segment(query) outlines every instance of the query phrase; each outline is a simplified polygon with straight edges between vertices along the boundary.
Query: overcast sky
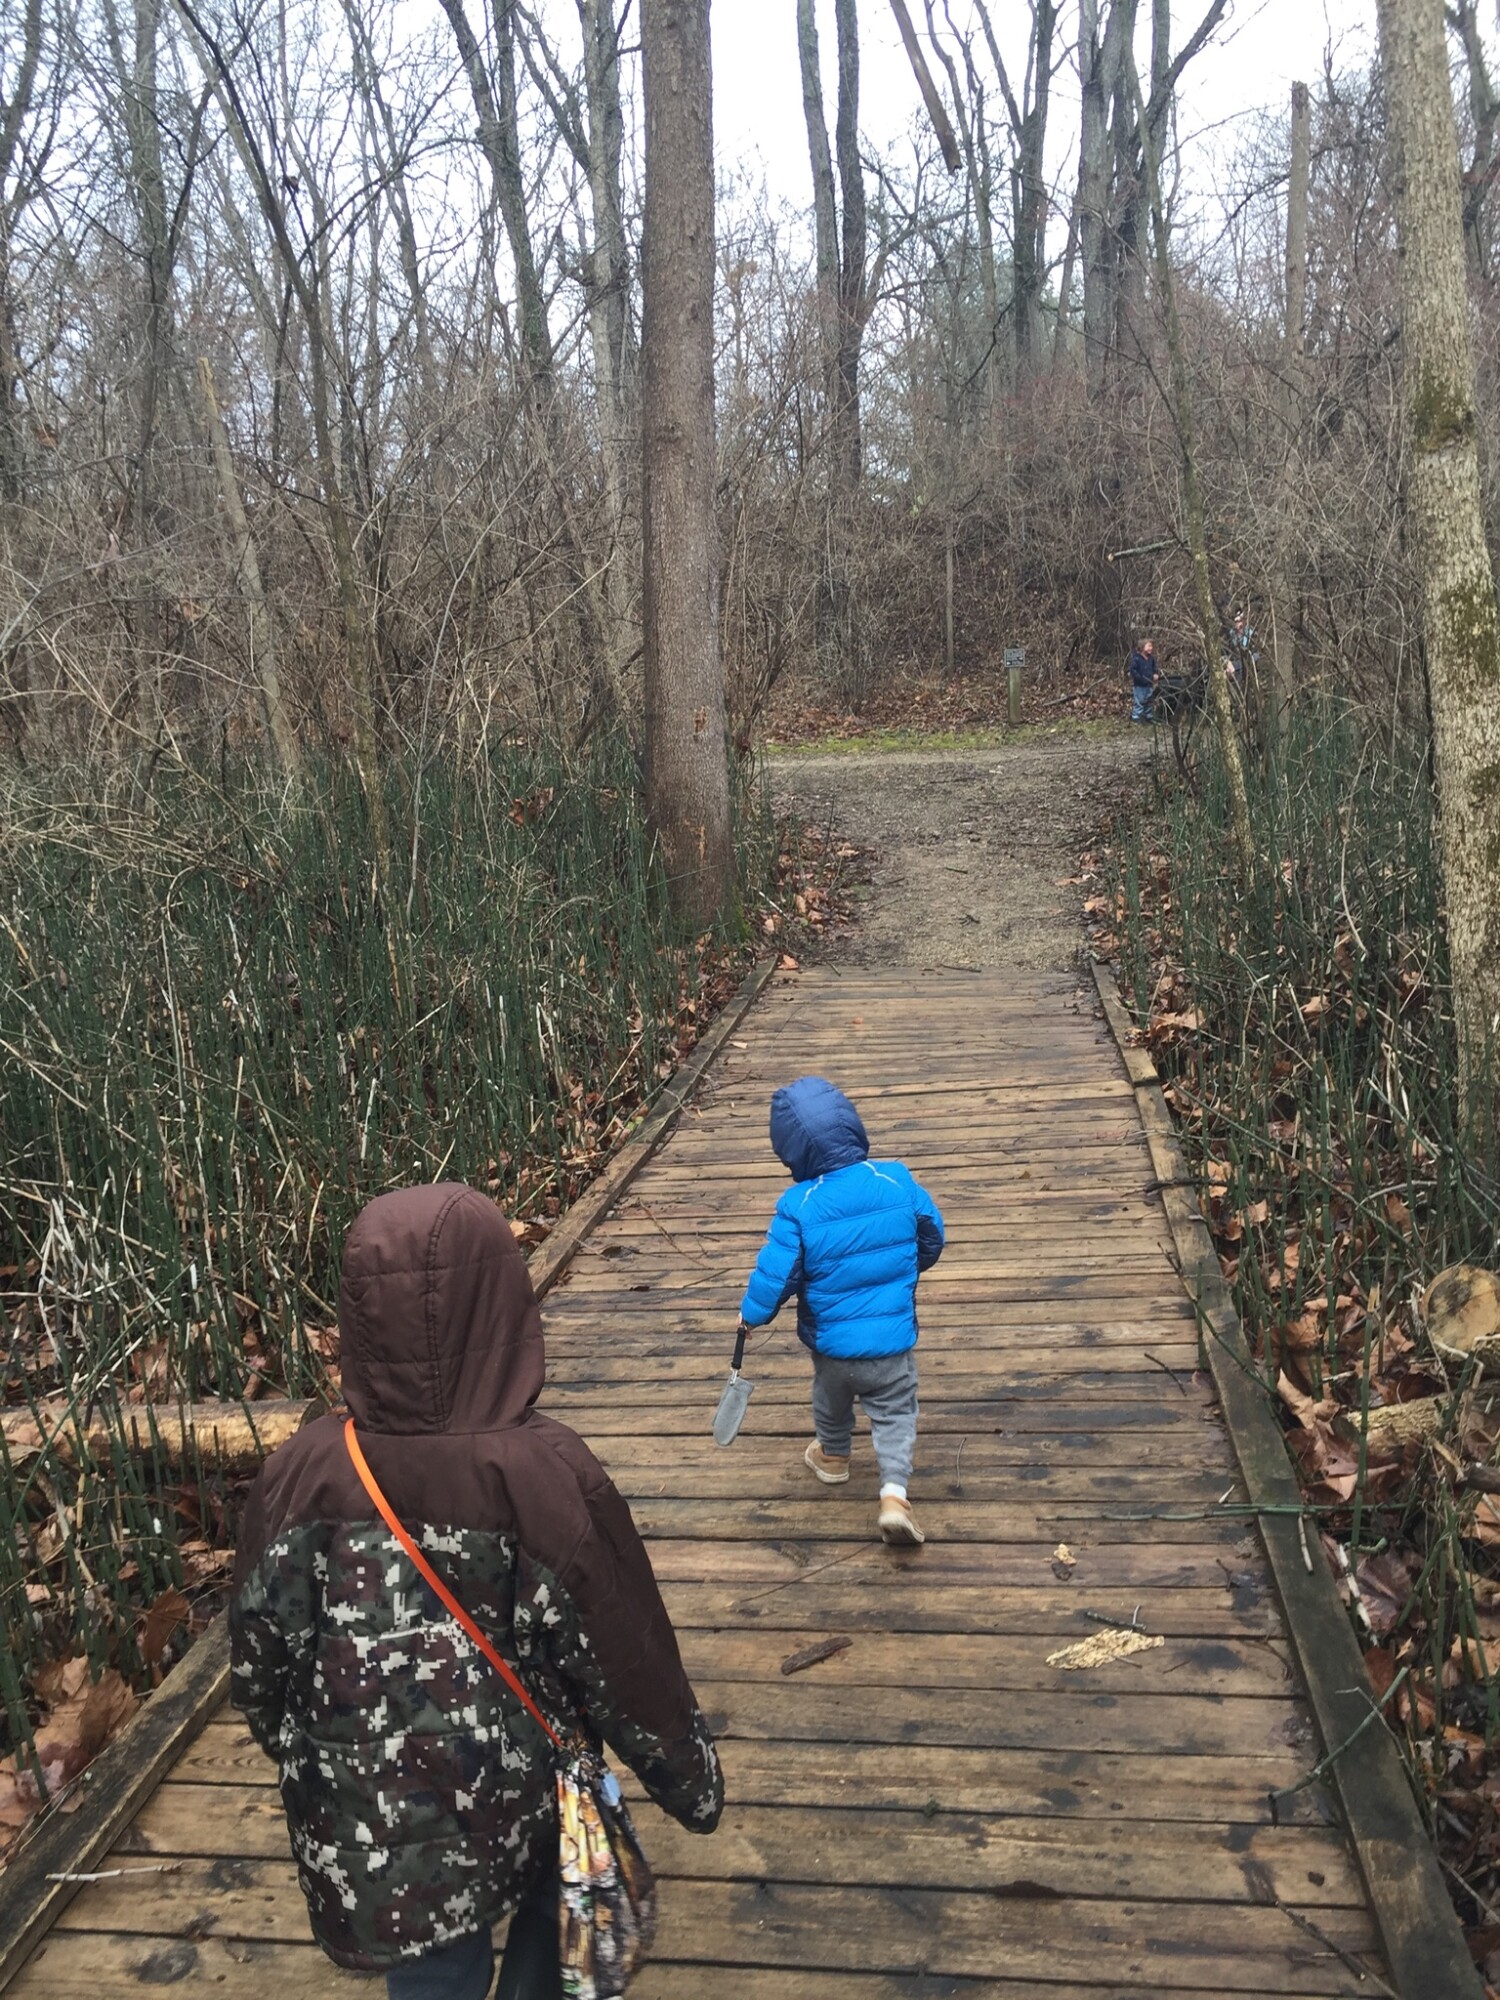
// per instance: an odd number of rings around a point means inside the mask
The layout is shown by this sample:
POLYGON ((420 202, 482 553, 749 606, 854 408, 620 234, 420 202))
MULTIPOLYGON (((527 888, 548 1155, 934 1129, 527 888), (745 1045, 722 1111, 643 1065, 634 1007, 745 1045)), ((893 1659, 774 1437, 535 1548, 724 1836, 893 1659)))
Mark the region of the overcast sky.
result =
MULTIPOLYGON (((1374 0, 1232 0, 1225 21, 1186 74, 1180 108, 1180 126, 1189 176, 1211 175, 1238 119, 1267 107, 1285 107, 1293 80, 1316 81, 1330 45, 1338 68, 1369 61, 1374 49, 1374 0)), ((795 34, 795 0, 712 0, 716 138, 722 169, 752 182, 763 181, 774 200, 805 207, 811 196, 795 34)), ((921 105, 888 0, 861 0, 861 127, 876 150, 902 138, 921 105)), ((1056 114, 1048 164, 1070 195, 1078 93, 1076 74, 1069 56, 1054 85, 1056 114)), ((1005 50, 1019 91, 1030 10, 1018 0, 992 0, 991 17, 1013 45, 1005 50)), ((836 78, 833 53, 832 0, 818 0, 827 111, 832 124, 836 78)), ((1186 38, 1201 17, 1204 0, 1175 8, 1174 47, 1186 38)), ((1076 31, 1076 11, 1066 6, 1058 44, 1066 50, 1076 31)), ((967 0, 949 0, 954 20, 962 27, 970 14, 967 0)), ((913 18, 922 20, 922 0, 911 0, 913 18)), ((1144 30, 1151 9, 1140 7, 1144 30)))

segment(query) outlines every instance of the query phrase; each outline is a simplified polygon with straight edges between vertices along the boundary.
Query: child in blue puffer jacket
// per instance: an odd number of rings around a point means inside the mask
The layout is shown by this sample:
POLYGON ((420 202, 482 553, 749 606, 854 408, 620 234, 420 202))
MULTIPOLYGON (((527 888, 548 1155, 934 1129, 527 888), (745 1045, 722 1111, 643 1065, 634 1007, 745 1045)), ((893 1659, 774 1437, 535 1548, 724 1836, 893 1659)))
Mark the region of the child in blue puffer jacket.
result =
POLYGON ((774 1093, 770 1113, 770 1142, 795 1183, 781 1198, 741 1304, 741 1320, 752 1329, 769 1323, 794 1293, 798 1301, 798 1334, 814 1356, 812 1403, 816 1437, 805 1453, 805 1464, 825 1484, 848 1481, 856 1397, 869 1419, 881 1480, 878 1527, 886 1543, 915 1546, 925 1540, 908 1499, 918 1412, 915 1295, 919 1274, 937 1261, 944 1244, 943 1220, 933 1200, 902 1163, 870 1161, 868 1139, 858 1112, 846 1096, 823 1078, 804 1077, 774 1093))

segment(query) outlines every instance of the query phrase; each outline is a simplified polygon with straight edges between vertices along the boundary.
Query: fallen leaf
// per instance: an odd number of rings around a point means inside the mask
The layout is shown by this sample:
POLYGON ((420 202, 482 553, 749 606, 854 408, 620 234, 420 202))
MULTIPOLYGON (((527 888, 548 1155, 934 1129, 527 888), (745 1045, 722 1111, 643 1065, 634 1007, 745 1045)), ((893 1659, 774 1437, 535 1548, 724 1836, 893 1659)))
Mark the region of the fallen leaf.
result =
MULTIPOLYGON (((34 1690, 50 1711, 45 1722, 34 1735, 34 1749, 50 1795, 77 1775, 119 1731, 135 1711, 137 1699, 119 1672, 107 1667, 96 1682, 89 1679, 89 1661, 81 1656, 49 1664, 34 1675, 34 1690)), ((23 1793, 37 1782, 29 1771, 18 1778, 23 1793)))
POLYGON ((1305 1430, 1316 1433, 1320 1423, 1329 1420, 1338 1408, 1333 1400, 1318 1402, 1298 1388, 1283 1370, 1278 1376, 1278 1394, 1305 1430))
POLYGON ((1391 1550, 1362 1559, 1355 1568, 1355 1579, 1375 1638, 1384 1638, 1392 1631, 1405 1608, 1411 1593, 1411 1574, 1403 1560, 1391 1550))
POLYGON ((138 1644, 141 1657, 148 1670, 154 1670, 159 1664, 166 1647, 177 1628, 190 1614, 190 1606, 185 1596, 176 1588, 170 1588, 154 1599, 141 1617, 138 1644))
POLYGON ((1397 1670, 1394 1653, 1387 1647, 1371 1647, 1364 1652, 1363 1658, 1375 1697, 1379 1700, 1386 1694, 1394 1681, 1397 1670))
POLYGON ((1151 1635, 1132 1629, 1112 1627, 1047 1656, 1046 1665, 1066 1671, 1086 1670, 1113 1663, 1144 1651, 1162 1647, 1164 1643, 1163 1635, 1151 1635))

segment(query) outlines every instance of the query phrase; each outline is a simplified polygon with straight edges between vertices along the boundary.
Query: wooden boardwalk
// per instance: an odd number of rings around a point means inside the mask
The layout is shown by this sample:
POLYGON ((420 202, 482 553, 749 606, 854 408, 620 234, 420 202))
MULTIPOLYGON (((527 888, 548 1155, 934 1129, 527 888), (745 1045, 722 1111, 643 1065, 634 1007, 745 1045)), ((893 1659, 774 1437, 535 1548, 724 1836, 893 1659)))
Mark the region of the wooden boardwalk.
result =
MULTIPOLYGON (((1267 1794, 1302 1779, 1320 1756, 1254 1529, 1217 1509, 1241 1492, 1177 1277, 1131 1090, 1110 1037, 1064 982, 993 975, 855 974, 778 980, 759 1001, 665 1148, 591 1237, 547 1305, 550 1411, 578 1427, 604 1459, 644 1529, 698 1694, 720 1737, 731 1805, 707 1841, 643 1812, 642 1835, 663 1877, 659 1957, 634 1990, 644 2000, 911 2000, 1104 2000, 1104 1996, 1349 1995, 1379 1993, 1380 1961, 1360 1879, 1321 1789, 1303 1789, 1272 1826, 1267 1794), (848 1487, 819 1488, 804 1469, 809 1371, 789 1316, 754 1345, 745 1367, 757 1385, 741 1440, 725 1452, 708 1438, 743 1282, 784 1179, 765 1137, 769 1092, 808 1070, 832 1076, 861 1106, 877 1153, 906 1159, 948 1219, 948 1252, 921 1288, 921 1430, 912 1497, 930 1540, 920 1551, 886 1551, 872 1536, 878 1482, 863 1426, 848 1487), (1110 1666, 1068 1673, 1047 1655, 1106 1628, 1084 1612, 1138 1624, 1165 1644, 1110 1666), (853 1643, 789 1678, 782 1660, 831 1634, 853 1643)), ((138 1994, 154 1984, 236 2000, 303 2000, 372 1990, 332 1971, 309 1941, 270 1767, 226 1709, 161 1784, 110 1867, 175 1866, 84 1888, 10 1990, 21 2000, 138 1994)))

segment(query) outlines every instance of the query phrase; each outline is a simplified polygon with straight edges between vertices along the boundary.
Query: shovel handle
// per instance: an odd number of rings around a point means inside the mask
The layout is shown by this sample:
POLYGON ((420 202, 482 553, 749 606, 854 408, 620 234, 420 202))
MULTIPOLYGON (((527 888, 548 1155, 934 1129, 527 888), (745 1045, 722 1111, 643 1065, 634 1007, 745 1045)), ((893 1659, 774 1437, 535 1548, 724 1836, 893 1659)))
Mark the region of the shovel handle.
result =
POLYGON ((742 1366, 747 1335, 749 1330, 742 1319, 738 1326, 732 1364, 732 1372, 737 1374, 742 1366))

